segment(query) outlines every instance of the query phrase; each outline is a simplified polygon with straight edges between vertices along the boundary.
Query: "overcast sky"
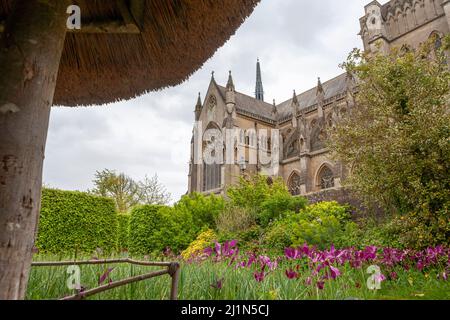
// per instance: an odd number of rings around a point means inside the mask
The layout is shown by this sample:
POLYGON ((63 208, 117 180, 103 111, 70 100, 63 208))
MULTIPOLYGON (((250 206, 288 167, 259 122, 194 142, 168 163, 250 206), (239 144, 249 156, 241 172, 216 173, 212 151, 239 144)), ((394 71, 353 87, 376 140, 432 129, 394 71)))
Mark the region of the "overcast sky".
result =
POLYGON ((206 92, 213 69, 217 83, 226 84, 228 70, 232 70, 236 90, 252 96, 255 88, 256 58, 260 57, 266 101, 271 102, 275 98, 278 104, 292 97, 293 88, 299 93, 315 86, 319 76, 325 81, 342 73, 338 66, 344 60, 351 49, 362 45, 359 36, 359 19, 364 13, 364 6, 370 0, 262 0, 260 4, 232 38, 186 82, 176 87, 155 93, 150 93, 130 101, 89 108, 52 108, 44 171, 44 183, 49 186, 62 189, 83 191, 91 188, 94 173, 105 168, 118 170, 138 179, 157 173, 161 181, 172 194, 172 200, 177 201, 187 190, 187 180, 190 142, 194 116, 193 112, 198 92, 206 92))

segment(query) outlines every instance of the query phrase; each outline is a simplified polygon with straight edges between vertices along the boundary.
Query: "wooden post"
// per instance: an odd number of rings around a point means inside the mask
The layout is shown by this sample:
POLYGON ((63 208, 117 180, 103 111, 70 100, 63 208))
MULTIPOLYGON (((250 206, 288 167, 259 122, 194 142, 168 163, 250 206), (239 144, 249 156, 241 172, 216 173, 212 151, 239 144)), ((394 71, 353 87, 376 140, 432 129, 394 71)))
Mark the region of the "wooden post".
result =
POLYGON ((172 263, 170 267, 169 268, 169 273, 171 276, 171 288, 170 299, 173 300, 178 300, 178 288, 180 272, 180 265, 177 263, 172 263))
POLYGON ((32 257, 35 233, 39 215, 42 180, 42 171, 49 116, 54 94, 61 55, 63 50, 66 31, 67 7, 69 3, 65 0, 29 0, 25 1, 16 1, 0 39, 0 299, 24 299, 32 257))

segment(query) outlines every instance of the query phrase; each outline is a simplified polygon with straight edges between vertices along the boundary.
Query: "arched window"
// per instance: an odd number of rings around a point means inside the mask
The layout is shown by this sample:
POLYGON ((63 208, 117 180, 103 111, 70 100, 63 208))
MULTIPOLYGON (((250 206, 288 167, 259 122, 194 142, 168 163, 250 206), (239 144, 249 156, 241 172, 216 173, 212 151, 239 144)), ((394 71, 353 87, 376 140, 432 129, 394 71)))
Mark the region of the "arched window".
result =
POLYGON ((202 191, 208 191, 217 189, 221 187, 222 175, 222 170, 221 170, 224 157, 223 152, 224 154, 225 149, 223 147, 223 140, 221 131, 216 123, 211 122, 207 127, 204 134, 203 139, 203 150, 206 150, 207 145, 215 145, 215 148, 209 152, 209 156, 213 158, 209 159, 209 158, 204 159, 203 164, 202 191), (217 153, 216 151, 221 152, 217 153))
POLYGON ((334 180, 334 176, 333 172, 328 166, 324 166, 321 170, 318 176, 318 183, 320 187, 321 190, 329 189, 334 187, 335 185, 334 180))
POLYGON ((293 172, 290 177, 288 181, 288 188, 290 193, 294 196, 300 195, 301 193, 301 179, 300 175, 296 172, 293 172))

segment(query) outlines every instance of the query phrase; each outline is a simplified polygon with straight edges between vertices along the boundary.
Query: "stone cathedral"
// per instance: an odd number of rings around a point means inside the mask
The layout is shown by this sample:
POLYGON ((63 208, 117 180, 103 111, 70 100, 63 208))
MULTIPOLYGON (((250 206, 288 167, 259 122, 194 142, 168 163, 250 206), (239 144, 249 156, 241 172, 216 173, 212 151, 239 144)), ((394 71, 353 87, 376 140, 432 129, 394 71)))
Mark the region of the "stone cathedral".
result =
MULTIPOLYGON (((256 88, 254 97, 236 91, 231 73, 225 87, 216 83, 213 74, 203 102, 199 95, 195 110, 195 121, 203 123, 201 135, 209 129, 222 131, 228 128, 235 128, 241 132, 236 141, 246 151, 243 155, 248 155, 249 151, 263 148, 271 150, 271 139, 260 139, 252 133, 264 129, 269 132, 275 129, 279 131, 278 153, 279 157, 279 168, 276 175, 282 178, 293 195, 309 195, 326 194, 322 200, 340 200, 341 183, 348 173, 344 166, 331 160, 326 146, 327 128, 333 126, 341 116, 354 107, 354 96, 357 91, 357 84, 351 75, 345 73, 324 82, 319 79, 315 87, 300 94, 294 93, 292 99, 279 104, 265 102, 260 62, 257 61, 256 88)), ((378 1, 373 1, 365 6, 365 15, 360 20, 361 29, 360 34, 366 52, 371 53, 378 51, 387 52, 394 47, 402 47, 415 48, 432 37, 438 46, 441 38, 450 31, 450 0, 392 0, 382 6, 378 1)), ((249 159, 236 157, 232 164, 207 164, 194 161, 194 137, 191 146, 191 157, 188 188, 189 193, 195 192, 221 194, 227 186, 236 183, 241 175, 251 175, 262 171, 263 165, 259 163, 250 164, 249 159)))

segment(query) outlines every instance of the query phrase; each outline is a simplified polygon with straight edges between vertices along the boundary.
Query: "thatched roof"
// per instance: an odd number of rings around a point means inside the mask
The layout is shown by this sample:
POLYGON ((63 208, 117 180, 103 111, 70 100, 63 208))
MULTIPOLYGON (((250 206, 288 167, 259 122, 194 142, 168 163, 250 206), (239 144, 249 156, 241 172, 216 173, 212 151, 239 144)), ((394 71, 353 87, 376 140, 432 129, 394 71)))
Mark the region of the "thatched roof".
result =
MULTIPOLYGON (((206 60, 233 35, 236 30, 251 13, 260 0, 74 0, 73 4, 80 5, 82 17, 82 30, 67 33, 66 41, 59 72, 54 100, 54 104, 70 106, 100 104, 131 98, 146 92, 180 84, 203 65, 206 60)), ((0 0, 0 24, 7 19, 13 0, 0 0)))

